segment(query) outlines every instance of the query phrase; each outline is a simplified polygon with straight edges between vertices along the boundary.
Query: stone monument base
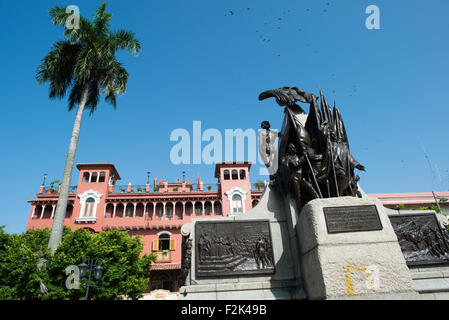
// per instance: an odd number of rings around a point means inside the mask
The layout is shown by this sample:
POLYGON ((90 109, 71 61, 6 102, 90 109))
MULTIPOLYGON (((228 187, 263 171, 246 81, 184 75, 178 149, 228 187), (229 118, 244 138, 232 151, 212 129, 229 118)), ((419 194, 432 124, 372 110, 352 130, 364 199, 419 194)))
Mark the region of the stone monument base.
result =
POLYGON ((307 299, 303 287, 300 273, 299 258, 299 251, 296 238, 295 231, 291 226, 288 205, 283 196, 268 188, 267 188, 257 206, 249 212, 239 215, 207 219, 207 222, 223 223, 238 222, 265 221, 269 226, 272 240, 273 260, 275 270, 266 274, 250 274, 232 275, 232 273, 215 276, 199 277, 196 268, 199 266, 195 263, 199 248, 195 245, 196 233, 196 224, 204 222, 204 219, 197 219, 183 226, 181 230, 183 236, 189 236, 193 244, 191 251, 191 267, 187 277, 185 285, 180 288, 180 299, 185 300, 278 300, 307 299))
MULTIPOLYGON (((216 283, 197 285, 193 285, 182 287, 180 291, 180 299, 187 300, 289 300, 294 299, 294 295, 297 294, 297 283, 294 281, 272 281, 268 280, 264 281, 249 281, 252 279, 236 279, 233 281, 228 278, 225 282, 221 283, 218 280, 216 283)), ((296 299, 305 299, 305 294, 302 290, 296 299)))
POLYGON ((319 199, 311 201, 301 211, 296 228, 301 250, 301 267, 306 291, 309 299, 418 299, 418 294, 414 288, 410 274, 396 236, 385 210, 379 200, 363 198, 341 197, 342 198, 319 199))

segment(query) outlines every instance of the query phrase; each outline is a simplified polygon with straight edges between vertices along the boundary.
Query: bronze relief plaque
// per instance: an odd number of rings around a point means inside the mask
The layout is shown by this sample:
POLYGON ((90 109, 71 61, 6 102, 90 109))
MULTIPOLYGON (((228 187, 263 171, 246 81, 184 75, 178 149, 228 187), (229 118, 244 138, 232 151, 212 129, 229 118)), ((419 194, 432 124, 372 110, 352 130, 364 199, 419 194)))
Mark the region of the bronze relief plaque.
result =
POLYGON ((329 234, 338 233, 356 232, 367 231, 377 231, 383 229, 376 206, 374 205, 366 205, 364 206, 353 206, 327 207, 323 208, 327 229, 329 234))
POLYGON ((275 272, 272 241, 270 229, 270 224, 268 220, 252 220, 250 221, 201 221, 195 223, 196 278, 207 277, 262 274, 271 274, 275 272))
POLYGON ((447 231, 441 228, 436 215, 432 213, 426 213, 424 214, 415 214, 393 215, 389 216, 392 225, 397 237, 406 262, 408 266, 430 265, 439 264, 449 264, 449 254, 448 235, 447 231))

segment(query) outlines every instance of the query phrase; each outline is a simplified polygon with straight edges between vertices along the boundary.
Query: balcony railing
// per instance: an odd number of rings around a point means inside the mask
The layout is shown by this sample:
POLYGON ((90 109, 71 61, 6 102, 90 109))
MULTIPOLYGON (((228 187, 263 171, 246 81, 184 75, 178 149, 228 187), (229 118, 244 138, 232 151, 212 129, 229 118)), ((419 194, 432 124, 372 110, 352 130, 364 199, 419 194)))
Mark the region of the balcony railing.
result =
POLYGON ((156 256, 156 262, 159 263, 164 263, 171 262, 171 252, 167 250, 168 251, 159 251, 153 252, 156 256))
MULTIPOLYGON (((179 192, 216 192, 219 190, 220 184, 215 184, 217 183, 211 184, 203 183, 202 186, 203 190, 200 190, 201 187, 196 184, 187 185, 183 188, 180 183, 179 186, 173 186, 173 184, 168 184, 167 186, 161 185, 153 186, 155 185, 150 185, 150 193, 179 192)), ((128 185, 116 185, 114 189, 114 193, 147 193, 147 185, 131 185, 131 189, 128 185)))
MULTIPOLYGON (((59 185, 58 187, 44 186, 43 193, 41 194, 58 194, 59 192, 59 185)), ((75 194, 76 194, 77 190, 77 186, 71 186, 69 190, 71 192, 75 194)))
POLYGON ((116 185, 115 188, 114 192, 117 193, 146 193, 146 185, 132 185, 130 191, 129 189, 129 185, 116 185))

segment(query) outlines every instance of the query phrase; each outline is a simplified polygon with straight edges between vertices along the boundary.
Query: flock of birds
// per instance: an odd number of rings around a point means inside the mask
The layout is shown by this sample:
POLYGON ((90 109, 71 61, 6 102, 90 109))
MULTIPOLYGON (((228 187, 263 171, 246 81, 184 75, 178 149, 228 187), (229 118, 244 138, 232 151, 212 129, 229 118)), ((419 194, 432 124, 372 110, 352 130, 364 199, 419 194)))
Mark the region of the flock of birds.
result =
MULTIPOLYGON (((281 30, 282 23, 285 19, 287 15, 291 13, 291 10, 287 10, 282 12, 282 17, 278 17, 275 22, 275 31, 277 30, 281 30)), ((271 42, 272 40, 266 35, 264 35, 260 28, 255 31, 258 35, 260 41, 267 44, 271 42)), ((224 16, 234 16, 237 14, 232 10, 227 10, 229 11, 224 14, 224 16)), ((324 13, 328 12, 328 7, 330 6, 330 2, 325 2, 325 8, 321 10, 324 13)), ((264 28, 270 25, 270 23, 266 22, 264 22, 264 28)), ((306 13, 311 11, 310 7, 305 9, 306 13)), ((247 7, 249 8, 246 8, 246 12, 250 12, 251 8, 247 7)), ((301 32, 303 28, 299 28, 298 31, 301 32)), ((310 47, 310 44, 306 44, 307 47, 310 47)), ((278 54, 276 55, 279 57, 282 55, 278 54)), ((316 50, 314 53, 318 53, 316 50)))
MULTIPOLYGON (((273 41, 265 34, 267 33, 262 31, 263 28, 269 28, 272 23, 264 22, 263 27, 255 30, 258 35, 259 40, 264 44, 268 44, 273 41)), ((282 26, 282 22, 287 19, 287 17, 291 12, 291 10, 287 10, 282 12, 282 17, 277 17, 274 23, 275 31, 280 30, 282 26)), ((330 6, 330 2, 325 2, 323 9, 321 7, 322 13, 327 13, 330 6)), ((227 17, 235 16, 236 14, 235 10, 229 10, 223 15, 227 17)), ((357 91, 357 86, 354 84, 349 95, 349 96, 353 96, 357 91)), ((248 14, 252 9, 248 7, 242 12, 240 12, 242 15, 245 10, 248 14)), ((309 7, 304 10, 308 13, 312 11, 309 7)), ((310 48, 311 44, 306 42, 306 47, 310 48)), ((302 28, 298 28, 298 32, 303 32, 302 28)), ((319 52, 315 49, 312 53, 316 54, 319 52)), ((335 77, 336 76, 334 72, 330 76, 335 77)), ((277 57, 281 57, 281 54, 277 54, 277 57)), ((331 92, 335 94, 335 89, 331 92)), ((271 31, 274 29, 270 29, 267 31, 271 31)))

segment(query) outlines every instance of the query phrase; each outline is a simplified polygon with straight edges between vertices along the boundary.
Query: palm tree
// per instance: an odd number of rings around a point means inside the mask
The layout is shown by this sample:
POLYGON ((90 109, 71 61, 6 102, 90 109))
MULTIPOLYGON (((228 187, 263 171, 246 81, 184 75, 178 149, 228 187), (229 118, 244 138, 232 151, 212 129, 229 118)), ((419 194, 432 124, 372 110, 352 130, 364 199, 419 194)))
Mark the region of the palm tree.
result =
MULTIPOLYGON (((80 16, 79 26, 71 29, 65 29, 64 39, 55 43, 49 53, 41 62, 37 70, 36 80, 41 84, 48 82, 50 91, 49 97, 63 99, 69 89, 68 106, 69 112, 77 107, 75 120, 65 165, 60 194, 58 200, 49 245, 50 250, 53 254, 61 241, 73 166, 81 125, 82 117, 85 110, 89 110, 91 116, 97 108, 100 98, 100 92, 104 95, 106 101, 116 109, 116 95, 125 93, 129 75, 121 63, 117 61, 115 55, 118 50, 125 50, 132 54, 138 55, 141 49, 140 41, 136 39, 133 32, 126 30, 110 31, 110 22, 112 15, 105 12, 106 2, 97 9, 92 22, 80 16)), ((56 6, 50 10, 50 16, 53 24, 64 27, 66 20, 70 15, 65 8, 56 6)))

